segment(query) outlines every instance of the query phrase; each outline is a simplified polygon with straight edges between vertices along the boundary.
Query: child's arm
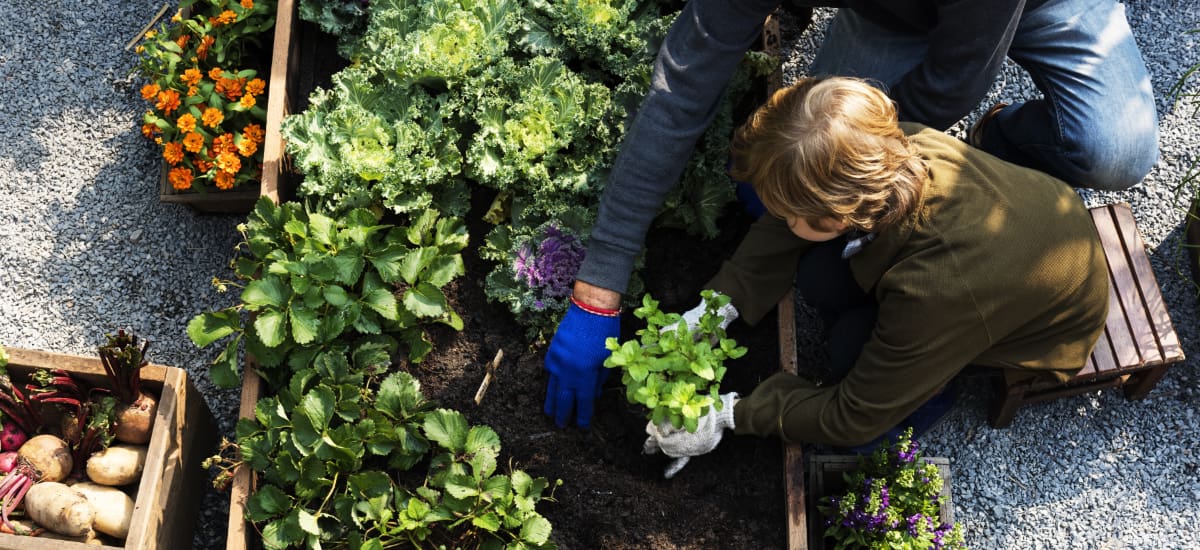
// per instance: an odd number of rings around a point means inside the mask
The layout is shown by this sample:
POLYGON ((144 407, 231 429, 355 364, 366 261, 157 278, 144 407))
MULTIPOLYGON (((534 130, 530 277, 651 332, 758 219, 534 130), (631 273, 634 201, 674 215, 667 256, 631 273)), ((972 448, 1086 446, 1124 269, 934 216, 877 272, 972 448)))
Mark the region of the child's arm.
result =
POLYGON ((796 236, 781 219, 765 213, 758 221, 753 224, 732 257, 723 264, 720 270, 704 287, 730 296, 740 318, 753 325, 772 309, 793 284, 799 257, 813 244, 796 236))

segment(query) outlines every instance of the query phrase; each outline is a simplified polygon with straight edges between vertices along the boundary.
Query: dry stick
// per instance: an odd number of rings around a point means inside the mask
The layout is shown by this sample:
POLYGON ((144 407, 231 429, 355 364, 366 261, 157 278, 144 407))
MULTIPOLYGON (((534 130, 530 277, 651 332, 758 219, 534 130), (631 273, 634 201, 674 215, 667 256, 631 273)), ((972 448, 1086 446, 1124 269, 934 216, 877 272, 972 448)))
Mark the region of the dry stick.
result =
POLYGON ((159 10, 155 16, 128 42, 124 48, 125 51, 129 51, 153 26, 166 12, 170 8, 170 3, 165 3, 159 10))
POLYGON ((486 368, 486 373, 481 384, 476 393, 474 400, 477 406, 480 404, 482 399, 488 388, 498 366, 503 357, 503 350, 499 349, 495 357, 486 368))

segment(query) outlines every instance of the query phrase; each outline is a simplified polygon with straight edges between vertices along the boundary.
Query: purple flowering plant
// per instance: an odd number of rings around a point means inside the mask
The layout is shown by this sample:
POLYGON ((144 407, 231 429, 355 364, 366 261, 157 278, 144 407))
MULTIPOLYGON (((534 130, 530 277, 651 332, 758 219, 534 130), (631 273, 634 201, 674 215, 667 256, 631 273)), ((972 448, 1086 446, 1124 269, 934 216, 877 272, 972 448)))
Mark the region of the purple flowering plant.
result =
POLYGON ((843 494, 823 496, 818 506, 824 520, 825 536, 835 542, 834 548, 905 549, 966 549, 960 524, 941 523, 941 496, 943 482, 936 465, 922 460, 919 443, 911 439, 912 429, 908 428, 898 436, 894 443, 882 443, 871 455, 859 458, 859 467, 844 474, 846 489, 843 494))

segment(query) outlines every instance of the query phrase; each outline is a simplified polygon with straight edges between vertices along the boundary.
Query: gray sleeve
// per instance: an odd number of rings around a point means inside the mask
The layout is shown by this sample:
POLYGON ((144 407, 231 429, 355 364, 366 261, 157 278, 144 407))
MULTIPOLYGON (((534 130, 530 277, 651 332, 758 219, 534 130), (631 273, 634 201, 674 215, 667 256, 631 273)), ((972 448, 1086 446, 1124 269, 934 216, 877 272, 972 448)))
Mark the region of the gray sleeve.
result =
POLYGON ((659 210, 666 194, 677 183, 697 140, 710 123, 722 94, 738 64, 760 33, 765 20, 778 4, 778 0, 689 0, 675 21, 657 55, 650 89, 628 130, 600 202, 597 221, 591 233, 586 257, 576 278, 603 288, 624 293, 636 258, 642 249, 647 229, 659 210))

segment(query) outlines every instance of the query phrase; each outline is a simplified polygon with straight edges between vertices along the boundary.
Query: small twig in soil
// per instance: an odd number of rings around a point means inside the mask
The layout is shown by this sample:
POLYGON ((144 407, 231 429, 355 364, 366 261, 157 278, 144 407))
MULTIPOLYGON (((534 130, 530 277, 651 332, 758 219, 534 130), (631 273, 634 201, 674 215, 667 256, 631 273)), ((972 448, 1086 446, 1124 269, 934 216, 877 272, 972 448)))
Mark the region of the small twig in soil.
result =
POLYGON ((124 51, 129 51, 158 21, 166 13, 170 6, 169 2, 164 4, 157 13, 124 47, 124 51))
POLYGON ((499 349, 493 360, 487 365, 485 375, 475 395, 474 400, 477 406, 480 404, 493 378, 496 370, 503 357, 503 350, 499 349))

